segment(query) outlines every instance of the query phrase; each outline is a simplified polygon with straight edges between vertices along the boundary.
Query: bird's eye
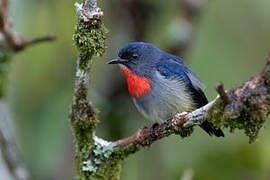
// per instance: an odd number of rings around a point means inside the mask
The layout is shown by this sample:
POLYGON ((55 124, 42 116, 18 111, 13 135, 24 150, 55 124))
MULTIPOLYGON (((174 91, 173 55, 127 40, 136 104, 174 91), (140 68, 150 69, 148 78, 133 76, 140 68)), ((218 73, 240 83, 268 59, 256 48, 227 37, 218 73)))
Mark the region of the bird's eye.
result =
POLYGON ((134 54, 132 55, 133 59, 137 59, 138 55, 139 54, 134 54))

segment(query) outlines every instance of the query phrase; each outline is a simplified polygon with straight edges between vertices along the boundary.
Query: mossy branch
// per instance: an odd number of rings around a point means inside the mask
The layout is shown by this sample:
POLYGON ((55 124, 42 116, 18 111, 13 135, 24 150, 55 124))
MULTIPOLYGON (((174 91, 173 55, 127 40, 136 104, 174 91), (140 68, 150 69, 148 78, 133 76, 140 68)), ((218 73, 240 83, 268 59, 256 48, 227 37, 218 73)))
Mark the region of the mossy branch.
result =
POLYGON ((151 145, 155 141, 173 134, 180 134, 183 138, 183 134, 188 136, 191 132, 187 129, 195 125, 199 125, 206 120, 213 123, 216 127, 223 128, 229 128, 232 132, 236 129, 244 130, 245 134, 249 137, 249 142, 252 143, 257 139, 260 129, 262 128, 265 121, 270 112, 270 55, 269 57, 266 66, 260 74, 246 82, 238 88, 230 90, 226 93, 221 85, 216 89, 220 94, 215 100, 200 108, 193 111, 194 112, 176 114, 172 119, 156 127, 154 132, 157 138, 153 140, 150 134, 150 128, 146 127, 137 131, 134 135, 117 141, 113 143, 115 148, 121 149, 121 151, 125 151, 126 155, 131 154, 143 148, 151 145))
POLYGON ((253 142, 257 139, 259 131, 262 127, 270 111, 270 57, 263 71, 257 76, 252 78, 248 81, 238 88, 226 92, 219 87, 217 90, 220 94, 216 99, 203 107, 189 113, 184 112, 184 113, 177 114, 171 119, 157 126, 154 131, 157 138, 153 139, 150 133, 150 128, 139 129, 134 135, 114 142, 107 142, 96 137, 94 139, 94 145, 91 151, 94 152, 90 158, 90 163, 89 170, 94 168, 97 173, 101 169, 103 173, 108 167, 115 167, 119 171, 118 167, 120 167, 119 163, 127 157, 145 147, 149 147, 153 143, 158 140, 173 134, 178 134, 183 137, 189 136, 192 132, 192 126, 199 125, 206 120, 214 123, 217 127, 228 128, 233 132, 236 129, 244 130, 245 134, 249 137, 249 143, 253 142))
POLYGON ((87 179, 109 179, 113 180, 119 178, 120 164, 115 161, 108 162, 103 166, 100 165, 112 154, 110 150, 104 148, 104 141, 97 142, 97 138, 95 138, 95 130, 99 121, 97 116, 98 112, 87 99, 89 76, 89 72, 91 68, 92 61, 92 57, 104 55, 105 49, 105 35, 107 31, 102 22, 103 13, 97 6, 97 0, 85 0, 83 4, 76 3, 77 11, 79 16, 73 37, 76 46, 80 54, 77 61, 75 89, 71 107, 70 110, 70 118, 72 127, 76 141, 76 153, 75 158, 78 175, 78 179, 86 180, 87 179))
POLYGON ((73 38, 76 45, 80 53, 77 63, 75 90, 70 112, 71 123, 76 141, 76 163, 78 174, 78 178, 83 180, 90 179, 119 180, 120 176, 120 172, 121 168, 120 163, 130 155, 144 148, 149 146, 156 141, 172 134, 177 134, 183 137, 189 136, 193 131, 193 126, 198 125, 207 120, 211 122, 218 127, 225 128, 229 128, 232 132, 236 129, 243 129, 250 142, 254 142, 258 136, 259 131, 270 111, 270 58, 268 59, 267 64, 262 72, 257 76, 251 79, 238 88, 226 92, 221 84, 216 87, 219 95, 215 100, 200 108, 192 112, 176 114, 173 118, 157 126, 154 130, 156 136, 155 140, 151 137, 150 128, 145 127, 139 130, 132 136, 113 142, 108 142, 95 136, 96 127, 99 121, 97 115, 97 111, 87 99, 89 70, 90 72, 93 56, 101 56, 105 50, 105 36, 107 31, 102 22, 103 13, 97 6, 97 0, 87 0, 82 4, 76 4, 79 17, 73 38))

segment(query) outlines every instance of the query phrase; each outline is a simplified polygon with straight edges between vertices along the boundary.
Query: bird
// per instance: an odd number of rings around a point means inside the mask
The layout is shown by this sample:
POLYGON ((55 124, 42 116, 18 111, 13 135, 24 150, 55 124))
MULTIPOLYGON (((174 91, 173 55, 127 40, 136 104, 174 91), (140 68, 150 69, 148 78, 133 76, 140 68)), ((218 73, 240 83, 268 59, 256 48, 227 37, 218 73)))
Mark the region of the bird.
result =
MULTIPOLYGON (((196 75, 184 64, 183 60, 179 57, 165 52, 150 43, 140 42, 131 42, 124 46, 118 53, 118 57, 109 61, 108 64, 118 64, 126 79, 129 93, 130 94, 137 109, 144 117, 150 120, 154 123, 153 128, 157 125, 173 117, 175 114, 183 112, 190 112, 207 104, 208 101, 203 91, 204 85, 196 75)), ((211 123, 207 121, 205 121, 199 126, 211 136, 213 135, 217 137, 224 137, 224 134, 221 129, 217 128, 211 123)))

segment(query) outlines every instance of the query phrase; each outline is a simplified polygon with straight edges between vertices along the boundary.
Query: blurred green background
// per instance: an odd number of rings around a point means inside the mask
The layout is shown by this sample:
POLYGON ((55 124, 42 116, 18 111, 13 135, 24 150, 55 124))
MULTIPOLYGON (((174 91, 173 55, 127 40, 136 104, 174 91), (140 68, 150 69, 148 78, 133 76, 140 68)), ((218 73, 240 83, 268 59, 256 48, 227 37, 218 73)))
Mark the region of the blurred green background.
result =
MULTIPOLYGON (((72 35, 77 18, 74 6, 75 1, 57 0, 12 0, 11 5, 11 15, 15 29, 27 39, 53 33, 57 35, 57 41, 52 43, 44 43, 30 48, 14 56, 9 77, 8 95, 6 99, 9 103, 15 125, 16 139, 20 151, 27 165, 36 179, 75 179, 75 173, 73 160, 74 148, 73 139, 68 117, 68 111, 72 96, 77 52, 72 41, 72 35)), ((150 124, 138 113, 128 95, 124 78, 117 66, 109 66, 105 62, 117 55, 117 51, 125 44, 131 41, 138 40, 150 42, 167 52, 170 46, 178 43, 189 33, 187 28, 182 21, 182 14, 181 0, 114 0, 99 2, 105 14, 104 20, 109 32, 107 42, 108 49, 104 57, 95 59, 94 67, 91 74, 91 90, 89 94, 91 100, 100 111, 101 122, 96 133, 107 140, 114 140, 132 134, 139 128, 150 124)), ((206 93, 210 101, 217 95, 213 87, 217 82, 223 81, 226 89, 234 88, 258 73, 264 66, 270 47, 270 0, 222 0, 207 2, 202 10, 195 32, 192 37, 192 45, 184 55, 179 52, 174 53, 183 57, 187 64, 201 79, 207 86, 206 93)), ((190 138, 182 139, 177 136, 168 137, 154 144, 151 148, 143 150, 127 159, 123 164, 122 175, 122 180, 154 179, 161 180, 180 180, 184 173, 190 170, 193 172, 193 179, 202 180, 212 180, 243 179, 247 180, 264 179, 270 179, 270 131, 269 122, 266 122, 265 127, 261 130, 259 140, 253 144, 248 144, 248 138, 238 131, 232 134, 225 130, 226 138, 222 139, 212 138, 197 128, 190 138)))

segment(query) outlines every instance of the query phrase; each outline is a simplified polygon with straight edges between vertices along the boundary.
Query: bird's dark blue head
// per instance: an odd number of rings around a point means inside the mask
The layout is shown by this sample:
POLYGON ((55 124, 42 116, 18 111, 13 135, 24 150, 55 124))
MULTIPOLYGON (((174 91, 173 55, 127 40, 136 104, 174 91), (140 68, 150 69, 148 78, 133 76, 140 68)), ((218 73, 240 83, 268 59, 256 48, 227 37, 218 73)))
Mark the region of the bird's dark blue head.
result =
POLYGON ((108 62, 108 64, 119 64, 126 67, 136 74, 144 76, 145 74, 149 73, 156 62, 159 58, 161 54, 161 51, 153 45, 149 43, 139 42, 134 42, 128 44, 121 49, 118 54, 118 57, 108 62))

